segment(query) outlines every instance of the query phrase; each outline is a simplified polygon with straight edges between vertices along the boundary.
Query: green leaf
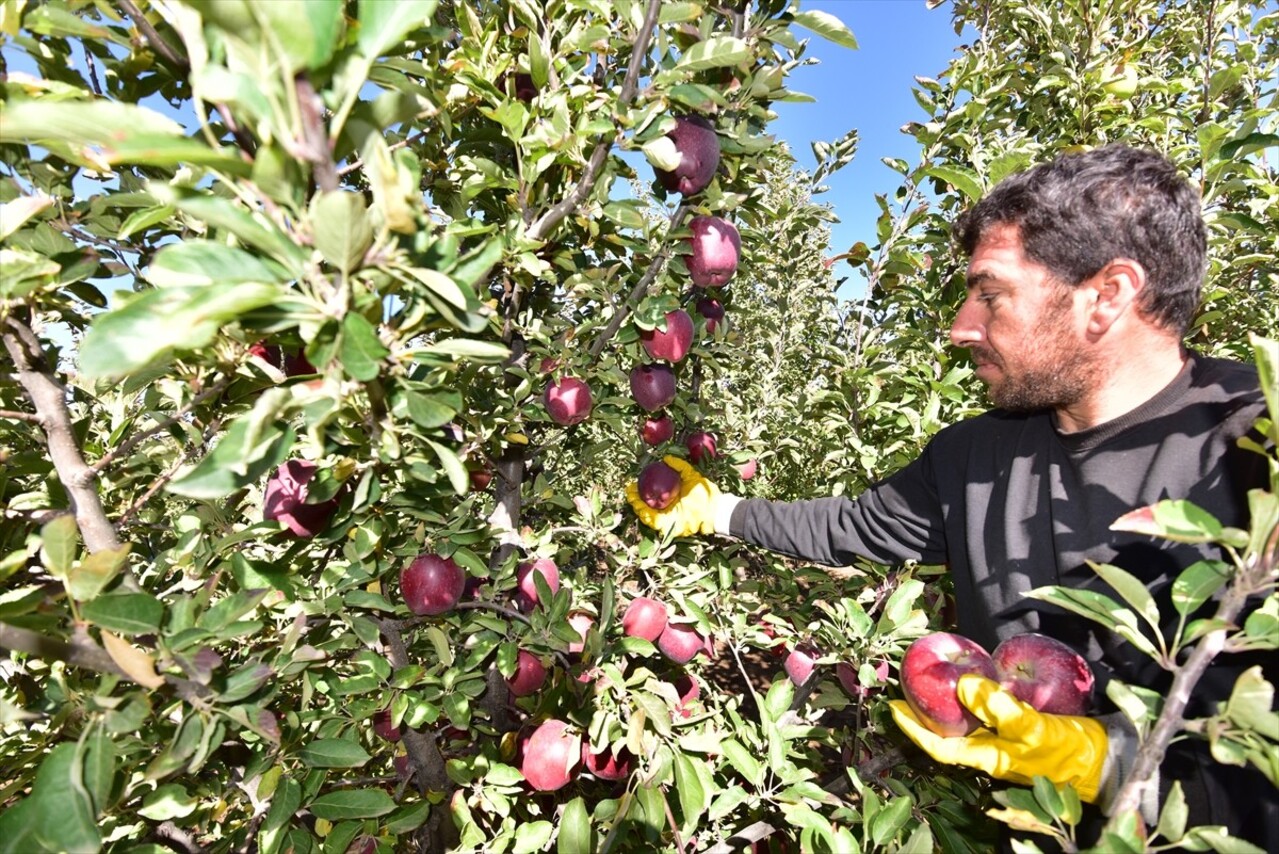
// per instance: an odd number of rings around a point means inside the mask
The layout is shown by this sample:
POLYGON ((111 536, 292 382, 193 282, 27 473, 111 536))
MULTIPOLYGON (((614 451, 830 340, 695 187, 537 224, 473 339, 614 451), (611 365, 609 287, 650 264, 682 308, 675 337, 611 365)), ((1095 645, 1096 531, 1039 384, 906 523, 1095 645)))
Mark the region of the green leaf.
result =
POLYGON ((194 811, 198 803, 182 784, 173 783, 161 786, 147 795, 143 800, 143 805, 136 811, 141 815, 155 821, 166 821, 176 818, 184 818, 194 811))
POLYGON ((449 478, 454 491, 459 495, 465 495, 469 490, 469 475, 463 463, 452 450, 431 440, 427 440, 427 444, 432 448, 449 478))
POLYGON ((1166 500, 1132 511, 1122 516, 1111 525, 1111 530, 1132 532, 1185 543, 1202 543, 1218 541, 1222 533, 1222 525, 1217 519, 1207 512, 1187 500, 1166 500))
POLYGON ((902 795, 894 798, 876 814, 870 825, 871 840, 878 846, 883 846, 894 839, 910 818, 914 804, 914 799, 908 795, 902 795))
POLYGON ((42 761, 36 775, 31 795, 28 799, 30 821, 35 827, 35 835, 45 850, 76 852, 99 850, 101 843, 95 813, 89 793, 84 785, 81 760, 76 743, 65 742, 56 746, 42 761))
POLYGON ((454 339, 436 341, 413 352, 419 353, 464 358, 479 362, 498 363, 509 357, 510 351, 508 347, 498 342, 473 339, 454 339))
POLYGON ((267 3, 254 4, 261 20, 270 30, 269 42, 273 49, 281 49, 290 60, 292 69, 316 69, 325 65, 332 56, 343 26, 343 0, 271 0, 267 3))
POLYGON ((182 473, 167 485, 167 491, 185 497, 210 500, 224 497, 258 480, 281 464, 288 455, 296 438, 292 427, 283 427, 280 421, 267 425, 253 443, 249 442, 250 417, 246 415, 234 421, 216 447, 195 466, 182 473))
POLYGON ((364 316, 354 312, 348 312, 343 319, 340 352, 340 359, 347 373, 355 379, 365 382, 375 379, 381 371, 381 360, 388 356, 389 352, 380 341, 377 330, 364 316))
POLYGON ((379 817, 393 811, 397 805, 391 796, 381 789, 352 789, 327 793, 315 799, 310 805, 310 810, 316 817, 331 821, 379 817))
POLYGON ((305 764, 312 767, 335 768, 350 768, 363 766, 371 757, 360 745, 347 739, 332 738, 313 741, 302 749, 300 757, 305 764))
POLYGON ((164 612, 163 602, 150 594, 144 593, 126 593, 98 597, 81 605, 81 616, 90 622, 116 632, 133 635, 152 633, 158 631, 164 612))
POLYGON ((189 287, 250 282, 273 283, 283 281, 284 273, 278 266, 240 249, 211 241, 193 239, 167 245, 160 249, 147 269, 146 279, 158 287, 189 287))
POLYGON ((67 591, 76 599, 82 601, 90 601, 110 584, 123 568, 132 549, 132 544, 126 543, 112 549, 103 549, 87 556, 71 569, 66 579, 67 591))
POLYGON ((1140 633, 1134 614, 1106 595, 1092 591, 1052 586, 1033 589, 1025 594, 1029 598, 1050 602, 1105 626, 1119 635, 1150 657, 1157 658, 1158 652, 1150 640, 1140 633))
POLYGON ((1224 712, 1238 726, 1258 732, 1270 739, 1279 741, 1279 713, 1272 711, 1276 689, 1263 676, 1260 666, 1254 666, 1241 673, 1235 682, 1224 712))
POLYGON ((734 739, 728 739, 723 742, 722 746, 723 754, 730 764, 746 782, 758 786, 762 780, 763 767, 753 754, 749 751, 738 741, 734 739))
POLYGON ((46 570, 56 578, 63 579, 68 575, 79 550, 79 529, 74 516, 70 513, 56 517, 41 527, 41 561, 46 570))
POLYGON ((550 821, 539 820, 521 824, 515 831, 515 843, 512 850, 513 854, 529 854, 547 849, 554 827, 550 821))
POLYGON ((400 45, 407 34, 418 28, 429 27, 437 5, 437 0, 399 0, 390 4, 384 0, 360 0, 358 7, 359 28, 357 44, 361 54, 371 60, 400 45))
POLYGON ((750 47, 745 40, 728 36, 713 36, 694 45, 683 55, 673 70, 677 72, 690 72, 722 67, 734 66, 750 59, 752 55, 750 47))
POLYGON ((310 216, 316 246, 326 261, 346 275, 358 268, 374 238, 363 195, 351 191, 337 190, 320 194, 313 199, 310 210, 310 216))
POLYGON ((790 709, 794 696, 794 688, 789 679, 779 679, 772 684, 765 698, 765 707, 769 720, 775 722, 790 709))
POLYGON ((393 835, 398 835, 410 832, 421 826, 429 816, 431 806, 428 802, 422 801, 402 808, 385 821, 385 825, 387 832, 393 835))
POLYGON ((1160 626, 1158 609, 1151 594, 1145 583, 1126 571, 1113 565, 1093 563, 1089 564, 1098 575, 1124 599, 1157 633, 1160 626))
POLYGON ((1188 806, 1179 780, 1173 780, 1169 792, 1159 816, 1156 832, 1167 841, 1175 843, 1184 836, 1188 817, 1188 806))
POLYGON ((82 344, 79 353, 80 371, 90 378, 119 378, 167 361, 173 353, 201 349, 211 343, 223 327, 252 310, 273 305, 287 292, 276 284, 220 282, 209 286, 151 289, 137 295, 119 308, 97 316, 82 344))
POLYGON ((42 101, 10 101, 0 112, 0 143, 26 142, 40 144, 63 142, 78 146, 122 142, 137 134, 152 135, 183 136, 183 129, 180 124, 154 111, 138 105, 115 100, 73 101, 52 102, 42 101))
POLYGON ((1221 561, 1205 561, 1196 562, 1181 572, 1172 584, 1171 599, 1173 606, 1180 615, 1188 616, 1196 611, 1228 580, 1230 572, 1228 565, 1221 561))
POLYGON ((1055 784, 1046 777, 1036 775, 1033 779, 1032 791, 1036 801, 1051 817, 1057 818, 1061 816, 1064 808, 1063 799, 1055 784))
POLYGON ((837 45, 851 49, 858 49, 858 44, 852 31, 840 20, 836 16, 820 10, 799 11, 793 15, 793 23, 811 31, 837 45))
POLYGON ((596 850, 590 816, 582 796, 577 796, 565 806, 559 820, 559 830, 556 842, 558 854, 578 854, 596 850))
POLYGON ((980 199, 984 193, 983 187, 980 176, 975 172, 965 167, 937 165, 923 170, 923 175, 937 179, 951 185, 972 201, 980 199))
POLYGON ((694 764, 703 761, 677 751, 674 758, 675 783, 682 813, 683 827, 687 831, 697 827, 697 823, 709 804, 709 795, 694 764))
POLYGON ((291 236, 283 231, 271 220, 260 214, 252 214, 230 200, 202 191, 165 185, 150 185, 150 189, 160 203, 172 204, 185 213, 216 228, 228 232, 246 244, 262 250, 284 266, 291 277, 300 276, 310 255, 291 236))
POLYGON ((100 814, 107 809, 112 791, 118 753, 115 743, 104 733, 102 727, 94 727, 92 733, 81 738, 79 753, 81 760, 83 786, 89 796, 94 814, 100 814))
POLYGON ((198 627, 213 632, 218 632, 252 611, 257 607, 270 591, 266 589, 239 591, 220 600, 201 615, 198 621, 198 627))
POLYGON ((407 417, 419 426, 428 429, 434 429, 451 421, 456 415, 461 401, 452 393, 441 393, 429 394, 417 391, 405 385, 401 387, 393 400, 392 412, 397 417, 407 417))

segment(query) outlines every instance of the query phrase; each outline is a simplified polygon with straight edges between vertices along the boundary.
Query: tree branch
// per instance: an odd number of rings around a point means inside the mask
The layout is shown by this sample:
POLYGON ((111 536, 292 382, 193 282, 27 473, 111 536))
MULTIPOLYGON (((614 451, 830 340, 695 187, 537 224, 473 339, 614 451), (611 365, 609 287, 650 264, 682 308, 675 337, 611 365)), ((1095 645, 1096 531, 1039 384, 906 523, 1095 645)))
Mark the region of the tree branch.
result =
MULTIPOLYGON (((119 548, 120 544, 114 527, 108 518, 97 491, 89 482, 93 479, 76 440, 70 413, 67 406, 68 390, 56 377, 47 364, 40 342, 29 325, 10 315, 4 321, 0 337, 16 368, 18 382, 22 385, 40 418, 50 457, 66 492, 86 547, 90 553, 119 548)), ((137 580, 127 573, 124 582, 137 590, 137 580)))

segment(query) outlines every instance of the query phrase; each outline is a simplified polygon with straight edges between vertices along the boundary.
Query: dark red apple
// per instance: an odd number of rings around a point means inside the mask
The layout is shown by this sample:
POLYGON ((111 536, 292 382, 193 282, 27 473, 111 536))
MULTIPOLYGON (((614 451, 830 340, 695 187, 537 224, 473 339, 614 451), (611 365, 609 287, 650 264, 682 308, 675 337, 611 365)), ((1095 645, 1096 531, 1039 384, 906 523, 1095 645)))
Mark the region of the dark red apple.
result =
POLYGON ((800 645, 789 652, 784 662, 784 668, 790 680, 795 686, 800 687, 807 683, 815 670, 817 658, 820 656, 820 652, 810 645, 800 645))
POLYGON ((391 710, 388 708, 375 713, 373 720, 373 725, 374 733, 381 738, 393 742, 398 742, 401 737, 401 729, 393 724, 391 710))
POLYGON ((668 609, 665 603, 646 597, 635 597, 628 606, 622 618, 623 631, 627 636, 642 638, 655 643, 666 627, 668 620, 668 609))
POLYGON ((295 538, 311 538, 322 532, 327 526, 337 507, 337 498, 314 504, 305 503, 308 496, 310 482, 318 471, 317 463, 295 458, 280 465, 267 481, 263 498, 263 519, 278 521, 285 525, 295 538))
POLYGON ((668 414, 656 417, 649 416, 641 423, 640 434, 643 441, 650 446, 655 446, 670 440, 673 436, 675 431, 674 421, 668 414))
POLYGON ((630 373, 630 387, 634 398, 641 407, 650 412, 654 412, 670 404, 676 396, 676 380, 674 372, 669 365, 657 363, 638 365, 630 373))
POLYGON ((688 196, 702 191, 712 180, 718 167, 720 158, 720 146, 718 137, 712 124, 702 116, 690 115, 677 117, 675 128, 666 135, 674 144, 681 157, 678 166, 672 170, 655 169, 658 180, 666 190, 688 196))
MULTIPOLYGON (((859 669, 852 664, 845 662, 839 662, 836 668, 836 674, 844 690, 852 697, 865 697, 869 695, 872 689, 861 684, 859 676, 859 669)), ((881 661, 875 668, 875 675, 878 683, 882 684, 887 681, 889 670, 887 661, 881 661)))
POLYGON ((698 431, 688 435, 685 440, 685 444, 692 462, 696 464, 718 457, 715 437, 710 433, 703 431, 698 431))
POLYGON ((656 461, 646 465, 638 477, 637 486, 639 496, 647 505, 657 510, 664 510, 680 498, 682 487, 682 481, 680 473, 662 461, 656 461))
POLYGON ((683 359, 691 347, 694 331, 693 323, 690 316, 682 308, 665 314, 665 330, 655 329, 641 329, 640 336, 642 345, 651 358, 675 363, 683 359))
POLYGON ((317 373, 316 369, 306 357, 302 349, 285 353, 283 357, 283 369, 286 375, 290 377, 302 375, 308 375, 317 373))
POLYGON ((517 697, 522 697, 530 695, 541 689, 547 679, 547 670, 539 657, 525 650, 520 650, 517 659, 517 668, 514 674, 506 679, 506 683, 511 694, 517 697))
POLYGON ((681 717, 686 718, 690 717, 692 713, 691 704, 700 697, 700 687, 698 683, 692 676, 686 674, 676 679, 673 684, 680 698, 676 711, 681 717))
POLYGON ((697 287, 722 287, 732 278, 738 266, 741 244, 739 232, 732 224, 718 217, 710 216, 696 216, 689 223, 692 234, 685 257, 685 263, 693 283, 697 287))
POLYGON ((712 335, 725 314, 725 310, 718 299, 707 297, 697 300, 696 309, 706 319, 706 331, 712 335))
POLYGON ((581 736, 570 733, 567 723, 555 719, 548 719, 533 732, 525 746, 520 770, 534 790, 546 792, 559 790, 570 781, 581 759, 581 736))
POLYGON ((707 639, 699 633, 692 623, 669 621, 658 638, 657 645, 660 651, 672 661, 679 664, 686 664, 706 647, 707 639))
POLYGON ((579 653, 584 650, 587 633, 595 624, 595 618, 586 612, 577 611, 567 615, 567 622, 580 635, 580 640, 569 643, 568 648, 569 653, 579 653))
POLYGON ((619 753, 615 754, 607 749, 599 753, 592 753, 589 743, 582 741, 582 761, 587 770, 600 780, 615 781, 624 779, 630 775, 632 754, 624 747, 619 753))
POLYGON ((756 459, 752 459, 735 467, 740 477, 743 481, 749 481, 756 475, 758 464, 756 459))
POLYGON ((493 474, 492 470, 486 467, 469 470, 468 477, 473 491, 483 491, 487 489, 491 482, 493 474))
POLYGON ((265 340, 259 340, 250 346, 248 350, 249 355, 254 356, 261 359, 273 367, 280 369, 282 368, 282 352, 280 346, 267 344, 265 340))
POLYGON ((1000 684, 1021 700, 1046 713, 1077 716, 1086 714, 1090 706, 1095 678, 1087 661, 1069 646, 1051 637, 1037 633, 1024 633, 1006 639, 998 645, 992 655, 1000 684))
POLYGON ((901 664, 901 683, 906 700, 921 722, 932 731, 946 737, 967 735, 980 726, 980 721, 960 703, 956 694, 956 687, 959 677, 968 673, 975 673, 994 680, 998 678, 993 659, 979 644, 963 636, 945 632, 936 632, 915 640, 906 651, 901 664))
POLYGON ((442 557, 436 554, 424 553, 416 558, 402 570, 400 578, 400 590, 405 603, 413 613, 420 615, 437 615, 453 610, 464 593, 467 577, 465 571, 451 559, 442 557))
POLYGON ((516 601, 521 611, 529 614, 539 603, 539 599, 533 573, 541 575, 552 593, 558 592, 560 585, 560 578, 557 565, 551 559, 539 558, 532 561, 521 563, 517 568, 516 578, 517 582, 516 601))
POLYGON ((532 101, 538 95, 538 89, 531 75, 527 73, 516 73, 514 76, 514 94, 520 100, 527 103, 532 101))
POLYGON ((549 417, 561 426, 570 426, 580 423, 590 416, 593 404, 590 387, 584 382, 573 377, 566 377, 557 382, 550 382, 544 390, 544 404, 549 417))

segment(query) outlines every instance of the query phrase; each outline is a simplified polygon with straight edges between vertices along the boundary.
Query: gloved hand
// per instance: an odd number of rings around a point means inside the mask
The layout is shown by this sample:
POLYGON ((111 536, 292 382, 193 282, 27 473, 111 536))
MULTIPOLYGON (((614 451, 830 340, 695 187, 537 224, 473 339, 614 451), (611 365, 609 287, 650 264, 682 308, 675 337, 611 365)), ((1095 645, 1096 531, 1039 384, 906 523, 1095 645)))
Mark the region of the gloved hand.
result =
POLYGON ((958 699, 986 726, 967 736, 942 738, 922 724, 905 701, 897 700, 890 703, 894 719, 905 734, 939 762, 976 768, 996 778, 1023 785, 1032 785, 1034 776, 1044 776, 1059 785, 1071 784, 1084 802, 1095 803, 1098 796, 1108 748, 1107 730, 1102 724, 1089 718, 1041 713, 1003 688, 996 682, 976 674, 964 674, 957 682, 958 699))
POLYGON ((681 478, 681 491, 678 499, 663 510, 656 510, 644 502, 638 493, 638 481, 633 481, 626 486, 626 495, 629 503, 643 523, 665 534, 676 536, 687 536, 698 533, 705 534, 715 534, 715 504, 722 494, 718 488, 685 460, 674 456, 665 456, 663 461, 678 472, 681 478))

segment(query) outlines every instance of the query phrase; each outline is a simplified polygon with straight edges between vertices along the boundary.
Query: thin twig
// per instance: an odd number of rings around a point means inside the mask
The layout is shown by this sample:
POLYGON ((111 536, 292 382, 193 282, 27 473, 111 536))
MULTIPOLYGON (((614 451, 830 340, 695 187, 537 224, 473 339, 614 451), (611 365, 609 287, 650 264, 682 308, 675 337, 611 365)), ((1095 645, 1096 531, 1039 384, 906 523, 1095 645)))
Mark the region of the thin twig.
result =
POLYGON ((0 410, 0 419, 19 420, 39 425, 43 425, 43 419, 38 414, 7 410, 0 410))
POLYGON ((324 128, 323 118, 324 104, 306 74, 300 74, 294 80, 302 126, 303 139, 298 149, 313 166, 316 183, 321 191, 328 192, 337 190, 340 185, 339 175, 333 159, 328 136, 324 128))
MULTIPOLYGON (((116 525, 121 527, 138 512, 161 489, 171 480, 200 446, 187 448, 170 469, 153 483, 150 487, 123 512, 117 520, 116 525)), ((220 428, 223 418, 218 416, 204 432, 205 442, 220 428)))
POLYGON ((174 70, 184 76, 190 73, 190 64, 186 59, 175 51, 158 33, 153 26, 132 0, 119 0, 119 6, 138 28, 152 49, 174 70))

